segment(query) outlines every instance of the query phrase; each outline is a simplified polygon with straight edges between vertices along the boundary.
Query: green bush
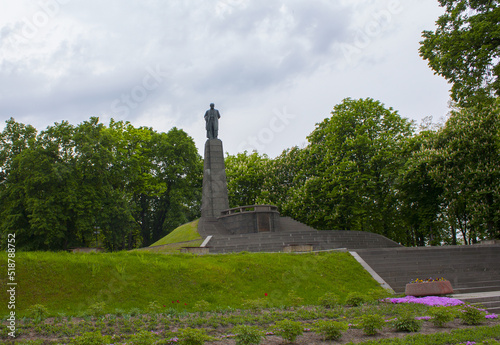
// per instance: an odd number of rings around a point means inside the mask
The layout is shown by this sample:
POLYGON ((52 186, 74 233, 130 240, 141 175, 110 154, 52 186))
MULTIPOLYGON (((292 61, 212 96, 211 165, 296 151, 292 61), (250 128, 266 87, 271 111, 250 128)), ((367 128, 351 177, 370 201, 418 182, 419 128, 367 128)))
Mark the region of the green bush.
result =
POLYGON ((131 310, 130 308, 129 315, 133 317, 141 314, 141 310, 138 308, 132 308, 131 310))
POLYGON ((375 301, 381 300, 388 297, 392 296, 392 294, 387 290, 382 288, 380 289, 373 289, 368 291, 366 295, 368 300, 375 301))
POLYGON ((104 336, 98 331, 94 331, 96 332, 89 332, 82 334, 84 335, 74 337, 70 342, 69 344, 72 345, 97 345, 110 344, 111 342, 111 337, 109 336, 104 336))
POLYGON ((383 317, 379 315, 373 314, 368 314, 362 316, 360 324, 363 330, 366 335, 373 335, 377 333, 377 330, 379 330, 383 328, 385 324, 385 321, 383 317))
POLYGON ((249 300, 245 300, 243 304, 244 307, 251 310, 256 311, 258 311, 263 309, 267 306, 267 302, 264 299, 260 298, 256 298, 258 299, 249 300))
POLYGON ((326 308, 333 308, 340 304, 339 298, 336 294, 329 292, 320 297, 319 300, 318 299, 320 305, 324 306, 326 308))
POLYGON ((396 331, 401 332, 416 332, 420 330, 422 323, 420 320, 416 320, 414 316, 410 313, 403 313, 398 316, 396 320, 393 321, 393 325, 396 331))
POLYGON ((207 332, 203 329, 195 329, 188 327, 184 329, 179 329, 178 332, 179 344, 186 345, 203 345, 206 341, 210 340, 210 337, 205 333, 207 332))
POLYGON ((342 335, 342 331, 348 330, 348 326, 346 323, 333 321, 329 320, 319 320, 314 323, 313 328, 315 332, 322 335, 324 340, 336 340, 340 339, 342 335))
POLYGON ((292 307, 293 306, 296 307, 302 304, 303 302, 303 298, 299 297, 296 292, 297 291, 291 290, 288 294, 288 301, 292 307))
POLYGON ((48 310, 44 305, 40 304, 35 304, 28 309, 28 317, 32 318, 35 322, 40 322, 44 320, 47 316, 48 314, 48 310))
POLYGON ((451 321, 454 320, 455 316, 453 311, 446 307, 434 307, 429 310, 429 313, 432 318, 431 322, 432 322, 434 326, 439 327, 443 327, 446 323, 451 321))
POLYGON ((153 333, 149 331, 143 330, 138 333, 133 335, 126 344, 131 345, 147 345, 154 344, 157 339, 158 341, 158 337, 153 333))
POLYGON ((199 312, 203 312, 208 311, 210 307, 210 303, 204 300, 199 300, 201 301, 197 301, 194 305, 194 310, 199 312))
POLYGON ((485 321, 485 313, 482 311, 472 306, 466 306, 463 310, 462 308, 462 313, 460 314, 460 318, 464 324, 469 325, 478 325, 485 321))
POLYGON ((88 311, 89 315, 96 317, 100 317, 105 315, 105 313, 104 311, 106 306, 105 302, 96 302, 88 307, 88 311))
POLYGON ((148 314, 153 314, 153 315, 161 313, 162 309, 161 305, 156 301, 152 301, 154 302, 150 302, 146 310, 148 314))
POLYGON ((274 333, 289 342, 293 342, 297 337, 303 334, 303 327, 301 322, 285 319, 281 321, 276 322, 273 327, 274 333))
POLYGON ((346 298, 345 304, 352 306, 359 306, 363 304, 366 300, 366 297, 362 294, 358 292, 352 292, 348 294, 346 298))
POLYGON ((256 326, 241 325, 233 328, 232 333, 236 334, 236 345, 245 345, 260 344, 263 337, 263 332, 256 326))

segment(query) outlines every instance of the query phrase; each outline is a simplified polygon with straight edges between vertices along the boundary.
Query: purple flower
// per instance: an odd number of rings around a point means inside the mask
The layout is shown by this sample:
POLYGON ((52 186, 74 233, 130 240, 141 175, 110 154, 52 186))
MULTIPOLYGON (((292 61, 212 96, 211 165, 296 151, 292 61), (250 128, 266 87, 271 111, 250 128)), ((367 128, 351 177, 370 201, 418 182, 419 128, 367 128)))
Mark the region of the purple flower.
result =
POLYGON ((487 319, 494 319, 498 318, 498 315, 493 313, 491 314, 489 314, 485 316, 487 319))
POLYGON ((431 319, 431 317, 429 316, 424 316, 422 317, 417 317, 414 319, 419 320, 423 320, 427 321, 431 319))
POLYGON ((430 306, 454 306, 463 304, 463 302, 457 299, 445 297, 430 296, 418 298, 413 296, 408 296, 401 298, 389 298, 385 300, 394 304, 405 303, 411 303, 422 304, 430 306))

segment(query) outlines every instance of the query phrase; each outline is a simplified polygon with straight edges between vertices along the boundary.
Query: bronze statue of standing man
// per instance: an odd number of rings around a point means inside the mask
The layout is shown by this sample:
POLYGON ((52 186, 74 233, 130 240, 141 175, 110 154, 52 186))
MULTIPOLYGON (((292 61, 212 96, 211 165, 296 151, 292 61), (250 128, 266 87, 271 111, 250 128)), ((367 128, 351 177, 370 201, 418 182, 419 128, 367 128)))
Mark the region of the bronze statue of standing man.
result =
POLYGON ((210 139, 217 139, 218 133, 218 119, 220 118, 220 114, 218 110, 214 108, 214 103, 210 103, 210 109, 206 111, 205 115, 204 116, 206 122, 207 138, 210 139))

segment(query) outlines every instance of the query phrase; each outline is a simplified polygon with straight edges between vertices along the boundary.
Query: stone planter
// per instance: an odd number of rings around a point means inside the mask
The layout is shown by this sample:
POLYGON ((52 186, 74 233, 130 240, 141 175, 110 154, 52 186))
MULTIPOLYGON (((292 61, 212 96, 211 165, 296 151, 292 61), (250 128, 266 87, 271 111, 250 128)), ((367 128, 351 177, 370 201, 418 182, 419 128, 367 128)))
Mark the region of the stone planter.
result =
POLYGON ((417 297, 428 296, 434 296, 452 294, 453 290, 450 281, 433 281, 435 282, 430 282, 416 283, 406 284, 405 293, 406 296, 413 296, 417 297))

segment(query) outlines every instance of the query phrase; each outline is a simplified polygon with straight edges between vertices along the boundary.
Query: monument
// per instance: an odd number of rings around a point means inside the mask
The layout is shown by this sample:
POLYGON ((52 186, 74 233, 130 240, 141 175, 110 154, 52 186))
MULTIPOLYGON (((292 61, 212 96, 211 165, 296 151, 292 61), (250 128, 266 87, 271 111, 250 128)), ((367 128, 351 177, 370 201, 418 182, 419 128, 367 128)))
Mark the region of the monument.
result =
POLYGON ((224 154, 222 142, 218 137, 218 121, 220 117, 219 111, 215 108, 212 102, 209 110, 207 110, 204 117, 206 122, 207 137, 208 139, 205 144, 204 163, 204 170, 202 194, 202 204, 201 213, 202 217, 211 218, 215 218, 220 216, 222 211, 229 208, 228 193, 224 161, 224 154))
POLYGON ((218 135, 218 119, 220 118, 220 114, 218 110, 214 108, 214 103, 210 103, 210 109, 206 111, 205 115, 204 116, 206 123, 207 137, 209 140, 212 139, 217 139, 218 135))

